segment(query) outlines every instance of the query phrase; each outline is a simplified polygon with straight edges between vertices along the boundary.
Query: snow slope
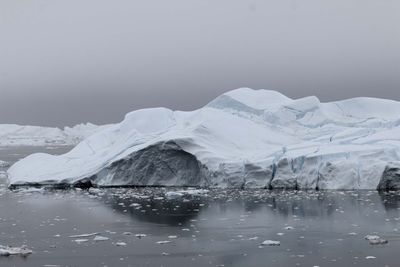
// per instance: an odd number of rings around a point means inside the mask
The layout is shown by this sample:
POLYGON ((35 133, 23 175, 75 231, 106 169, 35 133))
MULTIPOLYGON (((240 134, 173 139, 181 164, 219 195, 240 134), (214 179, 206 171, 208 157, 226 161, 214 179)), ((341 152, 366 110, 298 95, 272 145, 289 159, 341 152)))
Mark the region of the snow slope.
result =
POLYGON ((382 99, 358 98, 322 104, 315 96, 293 100, 275 91, 241 88, 221 95, 201 109, 189 112, 175 111, 163 108, 145 109, 129 113, 121 123, 109 127, 86 139, 70 152, 59 157, 45 154, 34 154, 16 163, 8 171, 10 184, 33 183, 74 183, 86 178, 99 185, 160 185, 287 188, 312 189, 377 189, 397 189, 400 185, 397 181, 400 177, 399 153, 400 149, 400 102, 382 99))
POLYGON ((29 126, 24 126, 12 124, 0 124, 0 146, 50 146, 75 145, 96 132, 104 129, 108 126, 99 126, 89 123, 77 125, 71 128, 67 126, 63 129, 49 127, 29 126))

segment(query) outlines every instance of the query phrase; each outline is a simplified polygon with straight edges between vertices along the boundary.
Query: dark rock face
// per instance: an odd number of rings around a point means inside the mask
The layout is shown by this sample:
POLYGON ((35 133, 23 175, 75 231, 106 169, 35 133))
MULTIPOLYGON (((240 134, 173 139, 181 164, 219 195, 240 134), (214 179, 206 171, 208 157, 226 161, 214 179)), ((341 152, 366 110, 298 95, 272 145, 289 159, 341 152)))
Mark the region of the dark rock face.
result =
POLYGON ((378 185, 378 190, 388 190, 386 191, 393 190, 400 190, 400 162, 392 162, 387 165, 384 172, 378 185))
POLYGON ((185 151, 172 140, 167 142, 161 142, 133 153, 126 157, 113 163, 109 166, 105 168, 97 174, 90 178, 95 184, 119 185, 134 186, 206 186, 210 185, 210 175, 206 167, 199 162, 195 156, 185 151))
POLYGON ((72 185, 73 188, 88 189, 93 187, 94 186, 91 180, 87 178, 83 179, 77 182, 72 185))

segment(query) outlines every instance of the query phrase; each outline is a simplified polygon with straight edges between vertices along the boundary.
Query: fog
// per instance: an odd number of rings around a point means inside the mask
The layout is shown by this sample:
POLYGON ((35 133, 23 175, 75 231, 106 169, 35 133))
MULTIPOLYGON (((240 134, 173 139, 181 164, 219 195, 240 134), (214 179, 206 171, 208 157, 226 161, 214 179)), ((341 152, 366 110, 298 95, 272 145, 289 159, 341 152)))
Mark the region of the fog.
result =
POLYGON ((140 108, 163 106, 174 109, 189 110, 200 107, 223 92, 240 87, 262 88, 276 90, 294 98, 316 94, 323 102, 360 96, 400 99, 400 2, 392 0, 336 0, 332 1, 306 0, 279 1, 251 0, 205 0, 201 1, 181 0, 158 1, 54 0, 1 0, 0 8, 0 123, 12 123, 57 126, 71 125, 88 121, 100 124, 120 121, 125 113, 140 108))

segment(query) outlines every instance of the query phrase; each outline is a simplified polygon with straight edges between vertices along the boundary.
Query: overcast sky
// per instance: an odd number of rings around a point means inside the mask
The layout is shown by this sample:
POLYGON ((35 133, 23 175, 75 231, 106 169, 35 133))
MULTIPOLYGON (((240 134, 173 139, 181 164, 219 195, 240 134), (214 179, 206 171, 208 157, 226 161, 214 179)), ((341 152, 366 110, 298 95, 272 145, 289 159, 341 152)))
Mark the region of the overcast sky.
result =
POLYGON ((198 108, 225 91, 240 87, 273 89, 295 98, 314 94, 324 101, 360 96, 372 96, 400 100, 400 0, 275 0, 142 0, 0 0, 0 123, 13 123, 58 126, 71 125, 81 122, 107 123, 120 121, 125 113, 140 108, 162 106, 184 110, 198 108))

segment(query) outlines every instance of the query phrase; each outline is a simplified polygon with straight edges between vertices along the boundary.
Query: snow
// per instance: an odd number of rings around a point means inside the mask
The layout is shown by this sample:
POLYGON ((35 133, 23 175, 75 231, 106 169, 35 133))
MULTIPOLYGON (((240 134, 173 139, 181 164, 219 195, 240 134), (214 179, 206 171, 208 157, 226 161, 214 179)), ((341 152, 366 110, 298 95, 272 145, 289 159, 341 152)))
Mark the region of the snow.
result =
POLYGON ((108 127, 110 125, 99 126, 89 123, 84 124, 79 124, 73 127, 66 127, 62 129, 50 127, 28 126, 25 126, 13 124, 0 124, 0 146, 10 147, 11 146, 54 146, 75 145, 91 135, 108 127))
MULTIPOLYGON (((358 98, 326 103, 313 96, 297 99, 291 99, 275 91, 241 88, 221 95, 202 108, 191 112, 175 111, 164 108, 143 109, 129 113, 121 123, 109 126, 88 137, 67 154, 59 156, 44 154, 34 154, 14 164, 8 171, 11 184, 36 183, 74 183, 84 178, 91 178, 97 185, 135 185, 196 186, 315 189, 376 189, 389 163, 394 167, 400 156, 400 102, 390 100, 369 98, 358 98)), ((170 192, 168 197, 178 197, 182 192, 170 192)), ((397 175, 397 171, 392 171, 391 179, 397 175)), ((389 181, 390 185, 397 184, 389 181)))

